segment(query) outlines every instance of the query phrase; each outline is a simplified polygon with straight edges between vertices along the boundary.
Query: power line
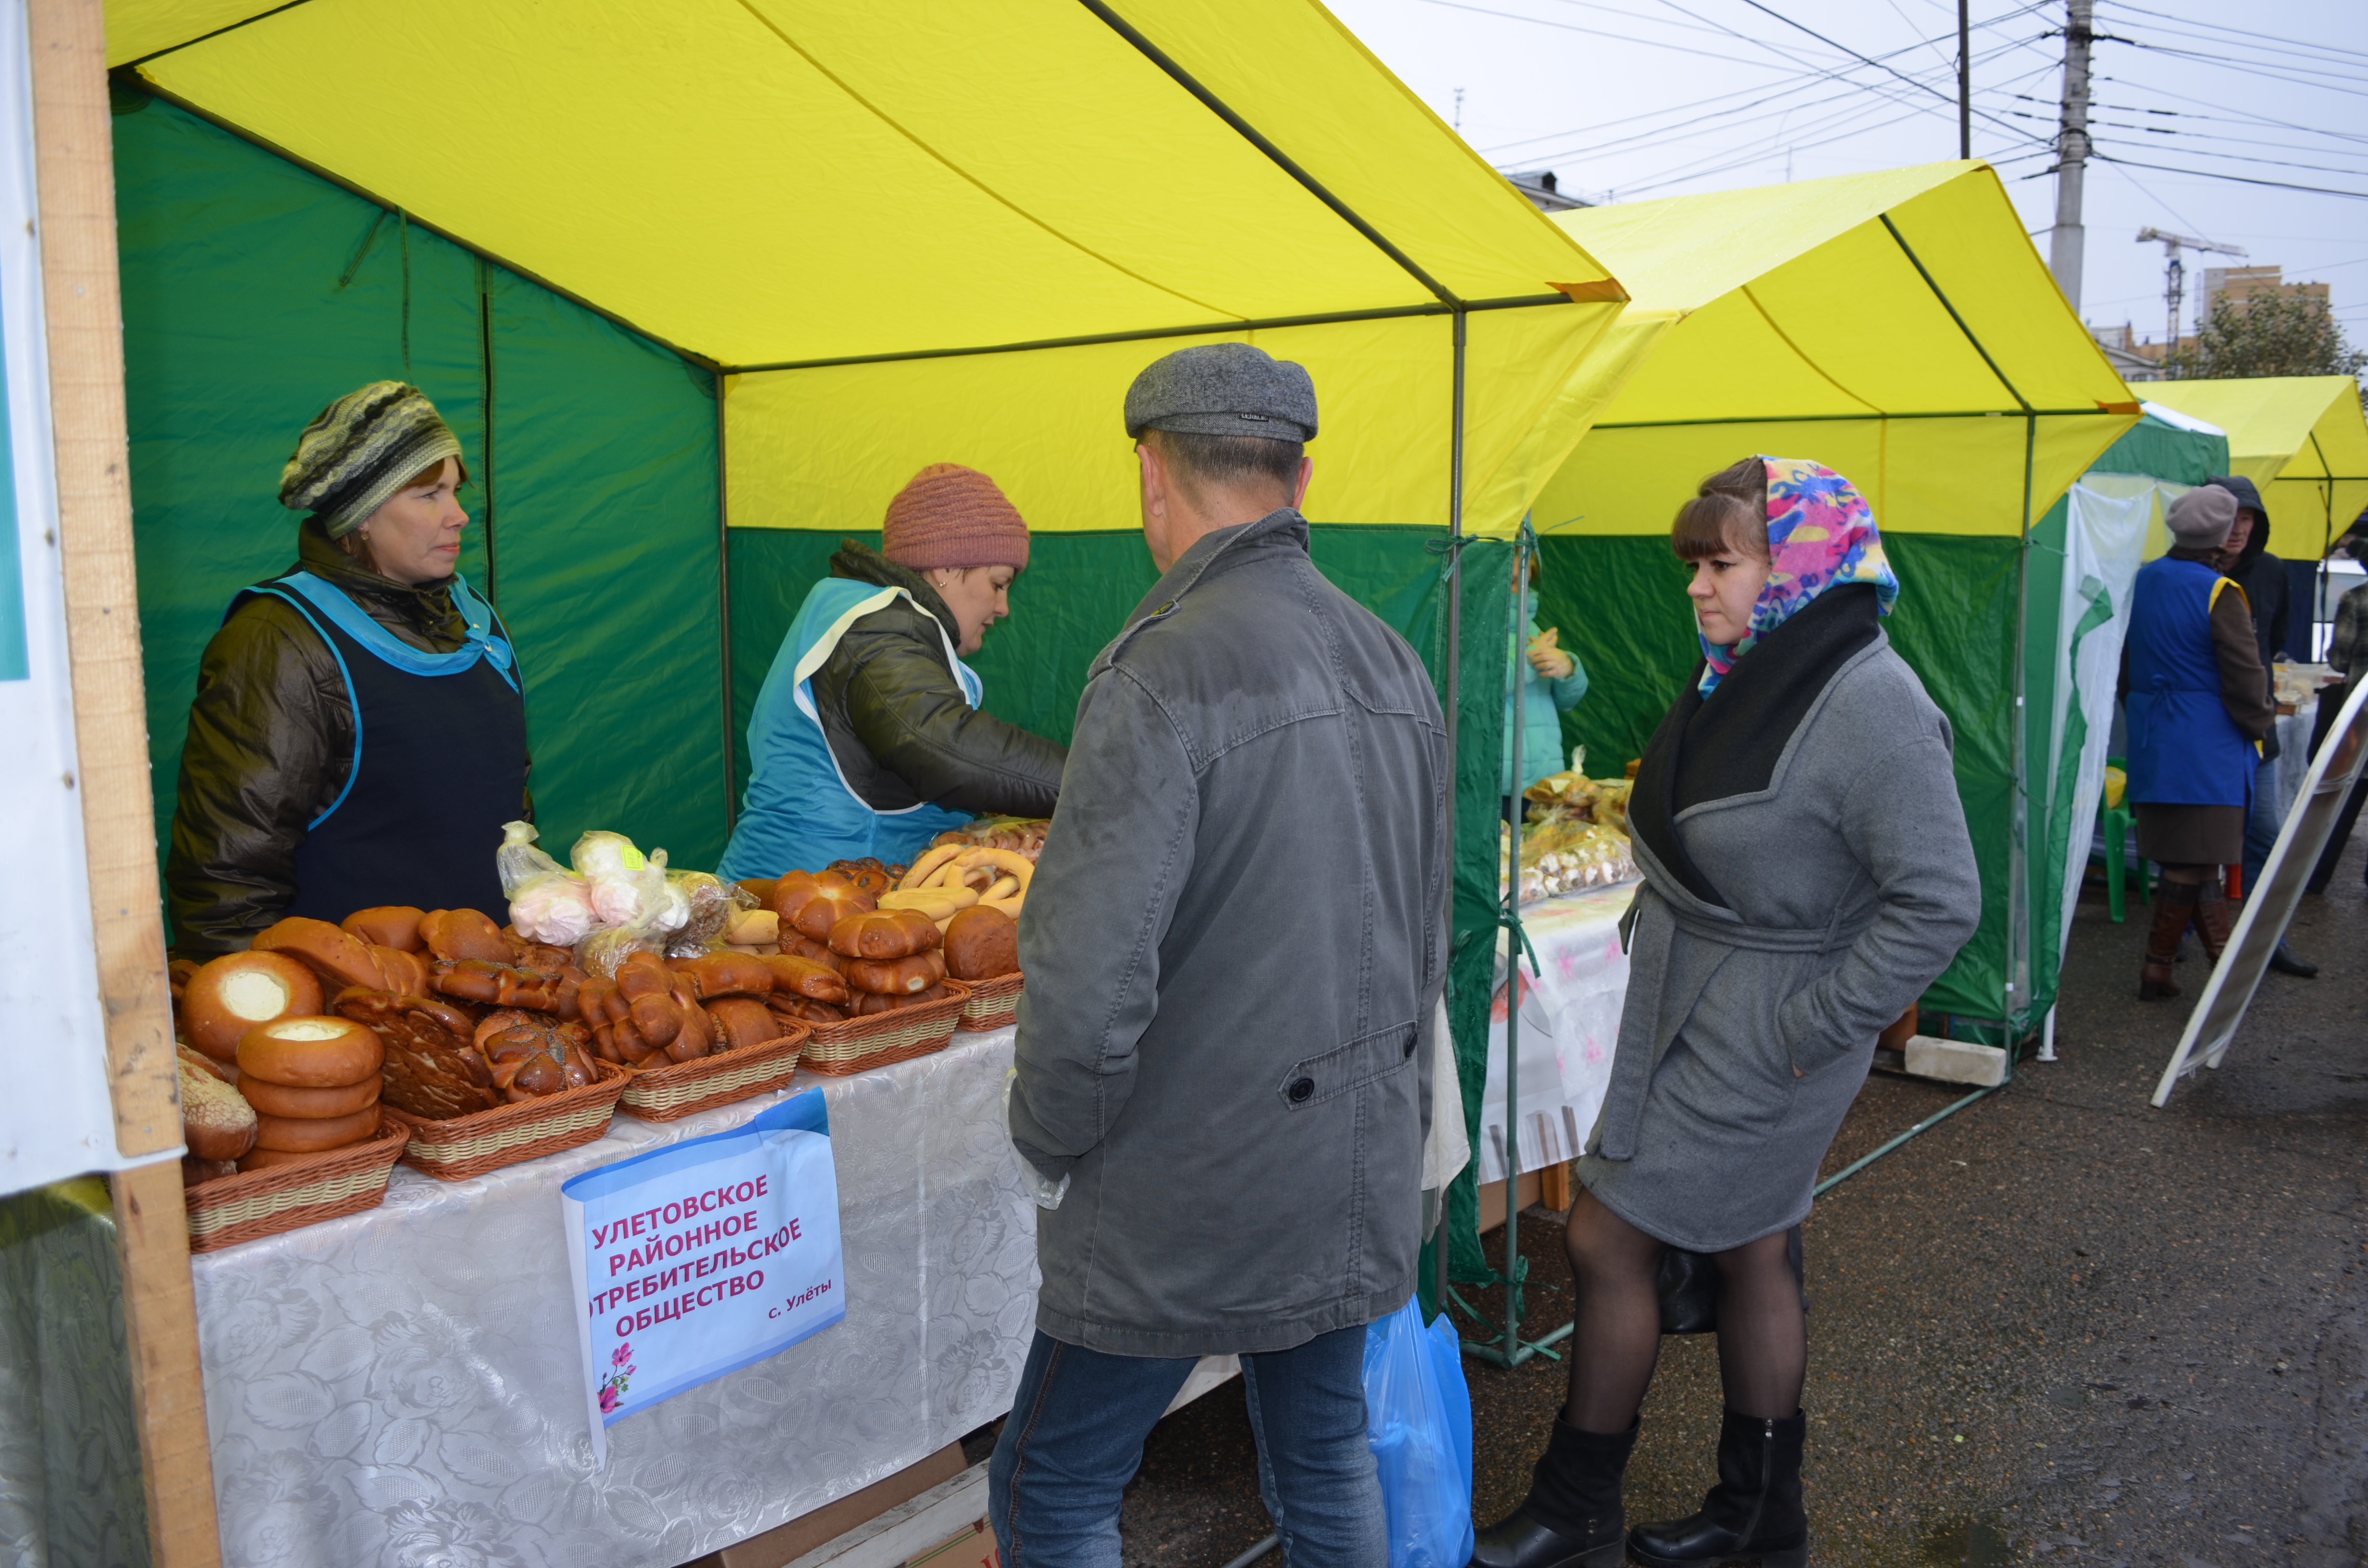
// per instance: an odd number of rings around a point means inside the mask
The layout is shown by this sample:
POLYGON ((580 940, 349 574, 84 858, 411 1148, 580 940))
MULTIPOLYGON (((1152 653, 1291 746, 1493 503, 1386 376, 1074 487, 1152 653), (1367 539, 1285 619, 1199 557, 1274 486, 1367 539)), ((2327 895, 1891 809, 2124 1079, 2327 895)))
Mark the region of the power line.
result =
POLYGON ((2368 51, 2347 50, 2331 45, 2290 39, 2231 28, 2222 24, 2173 16, 2130 4, 2125 0, 2104 0, 2116 8, 2153 17, 2241 37, 2259 39, 2272 42, 2291 44, 2323 54, 2331 53, 2353 54, 2368 60, 2368 51))
POLYGON ((2124 167, 2135 167, 2264 187, 2368 200, 2368 190, 2351 190, 2309 186, 2213 171, 2184 169, 2117 158, 2098 152, 2094 155, 2102 161, 2124 167))
MULTIPOLYGON (((2368 93, 2319 82, 2307 81, 2254 62, 2211 55, 2135 40, 2114 38, 2110 40, 2186 60, 2198 61, 2221 68, 2256 75, 2271 80, 2357 97, 2368 97, 2368 93)), ((2340 80, 2368 84, 2368 76, 2343 76, 2340 80)), ((1746 0, 1746 4, 1754 4, 1757 0, 1746 0)))
POLYGON ((1708 52, 1690 44, 1638 38, 1520 14, 1497 10, 1455 0, 1422 0, 1426 4, 1598 38, 1686 52, 1694 57, 1770 70, 1784 70, 1782 66, 1766 60, 1753 60, 1708 52))
POLYGON ((2368 170, 2354 167, 2321 165, 2220 153, 2203 147, 2188 147, 2174 150, 2189 153, 2194 155, 2275 166, 2352 176, 2368 179, 2368 170))
MULTIPOLYGON (((1921 91, 1931 94, 1953 109, 1957 107, 1953 97, 1941 92, 1928 84, 1908 76, 1887 64, 1864 55, 1776 11, 1759 0, 1742 0, 1745 4, 1840 51, 1878 68, 1921 91)), ((1976 111, 1994 124, 1999 123, 1985 111, 1976 111)), ((2009 127, 2001 127, 2019 136, 2025 134, 2009 127)))
MULTIPOLYGON (((2230 123, 2252 123, 2350 140, 2368 140, 2345 133, 2249 113, 2216 100, 2201 99, 2169 89, 2123 79, 2100 76, 2094 79, 2132 86, 2178 101, 2229 109, 2239 118, 2230 123)), ((2189 118, 2206 119, 2221 119, 2217 116, 2192 114, 2189 118)), ((2147 109, 2135 111, 2151 113, 2172 112, 2147 109)))

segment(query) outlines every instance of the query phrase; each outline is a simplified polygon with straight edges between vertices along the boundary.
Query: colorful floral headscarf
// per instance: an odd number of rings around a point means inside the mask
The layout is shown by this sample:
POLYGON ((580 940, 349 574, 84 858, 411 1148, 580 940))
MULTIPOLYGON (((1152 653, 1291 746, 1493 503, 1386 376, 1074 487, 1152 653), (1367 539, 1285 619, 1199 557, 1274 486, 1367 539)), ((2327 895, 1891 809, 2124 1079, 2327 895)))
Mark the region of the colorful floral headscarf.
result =
POLYGON ((1759 457, 1767 473, 1766 507, 1771 573, 1753 608, 1748 635, 1731 646, 1701 639, 1707 665, 1698 687, 1707 698, 1736 662, 1765 636, 1834 585, 1853 583, 1875 585, 1879 613, 1889 614, 1900 586, 1887 562, 1871 507, 1845 477, 1812 460, 1759 457))

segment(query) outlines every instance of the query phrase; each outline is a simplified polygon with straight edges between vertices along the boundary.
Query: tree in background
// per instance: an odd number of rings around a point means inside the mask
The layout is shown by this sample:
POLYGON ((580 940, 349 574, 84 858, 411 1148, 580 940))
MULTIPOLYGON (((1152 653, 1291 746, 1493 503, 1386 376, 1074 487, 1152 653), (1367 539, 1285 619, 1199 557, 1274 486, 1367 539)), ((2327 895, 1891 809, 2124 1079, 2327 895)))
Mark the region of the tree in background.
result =
POLYGON ((2351 348, 2326 298, 2263 293, 2244 301, 2222 296, 2200 328, 2192 348, 2181 348, 2166 358, 2166 373, 2176 379, 2230 379, 2341 374, 2355 375, 2368 363, 2368 354, 2351 348))

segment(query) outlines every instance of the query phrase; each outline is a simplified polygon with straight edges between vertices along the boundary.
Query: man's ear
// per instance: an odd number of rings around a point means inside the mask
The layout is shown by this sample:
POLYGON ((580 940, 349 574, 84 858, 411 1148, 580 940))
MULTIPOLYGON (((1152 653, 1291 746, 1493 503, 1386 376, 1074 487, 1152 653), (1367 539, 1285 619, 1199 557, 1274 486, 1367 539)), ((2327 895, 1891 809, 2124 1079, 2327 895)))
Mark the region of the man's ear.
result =
POLYGON ((1155 447, 1148 442, 1140 442, 1135 449, 1138 456, 1142 507, 1146 517, 1164 517, 1167 507, 1168 476, 1155 447))
POLYGON ((1292 493, 1291 504, 1293 510, 1300 509, 1312 477, 1312 458, 1303 454, 1292 493))

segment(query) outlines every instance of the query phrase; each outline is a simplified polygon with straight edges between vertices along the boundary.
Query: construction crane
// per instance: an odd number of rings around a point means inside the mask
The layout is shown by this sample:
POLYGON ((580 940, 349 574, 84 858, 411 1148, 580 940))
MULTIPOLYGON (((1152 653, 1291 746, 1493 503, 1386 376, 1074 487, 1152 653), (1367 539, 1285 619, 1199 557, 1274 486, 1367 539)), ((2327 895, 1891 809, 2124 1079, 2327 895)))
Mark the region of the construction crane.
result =
POLYGON ((2168 330, 2165 347, 2166 356, 2179 351, 2180 312, 2183 294, 2183 265, 2180 258, 2182 249, 2242 257, 2248 254, 2243 248, 2146 227, 2136 235, 2138 243, 2162 243, 2166 256, 2166 298, 2168 309, 2168 330))

